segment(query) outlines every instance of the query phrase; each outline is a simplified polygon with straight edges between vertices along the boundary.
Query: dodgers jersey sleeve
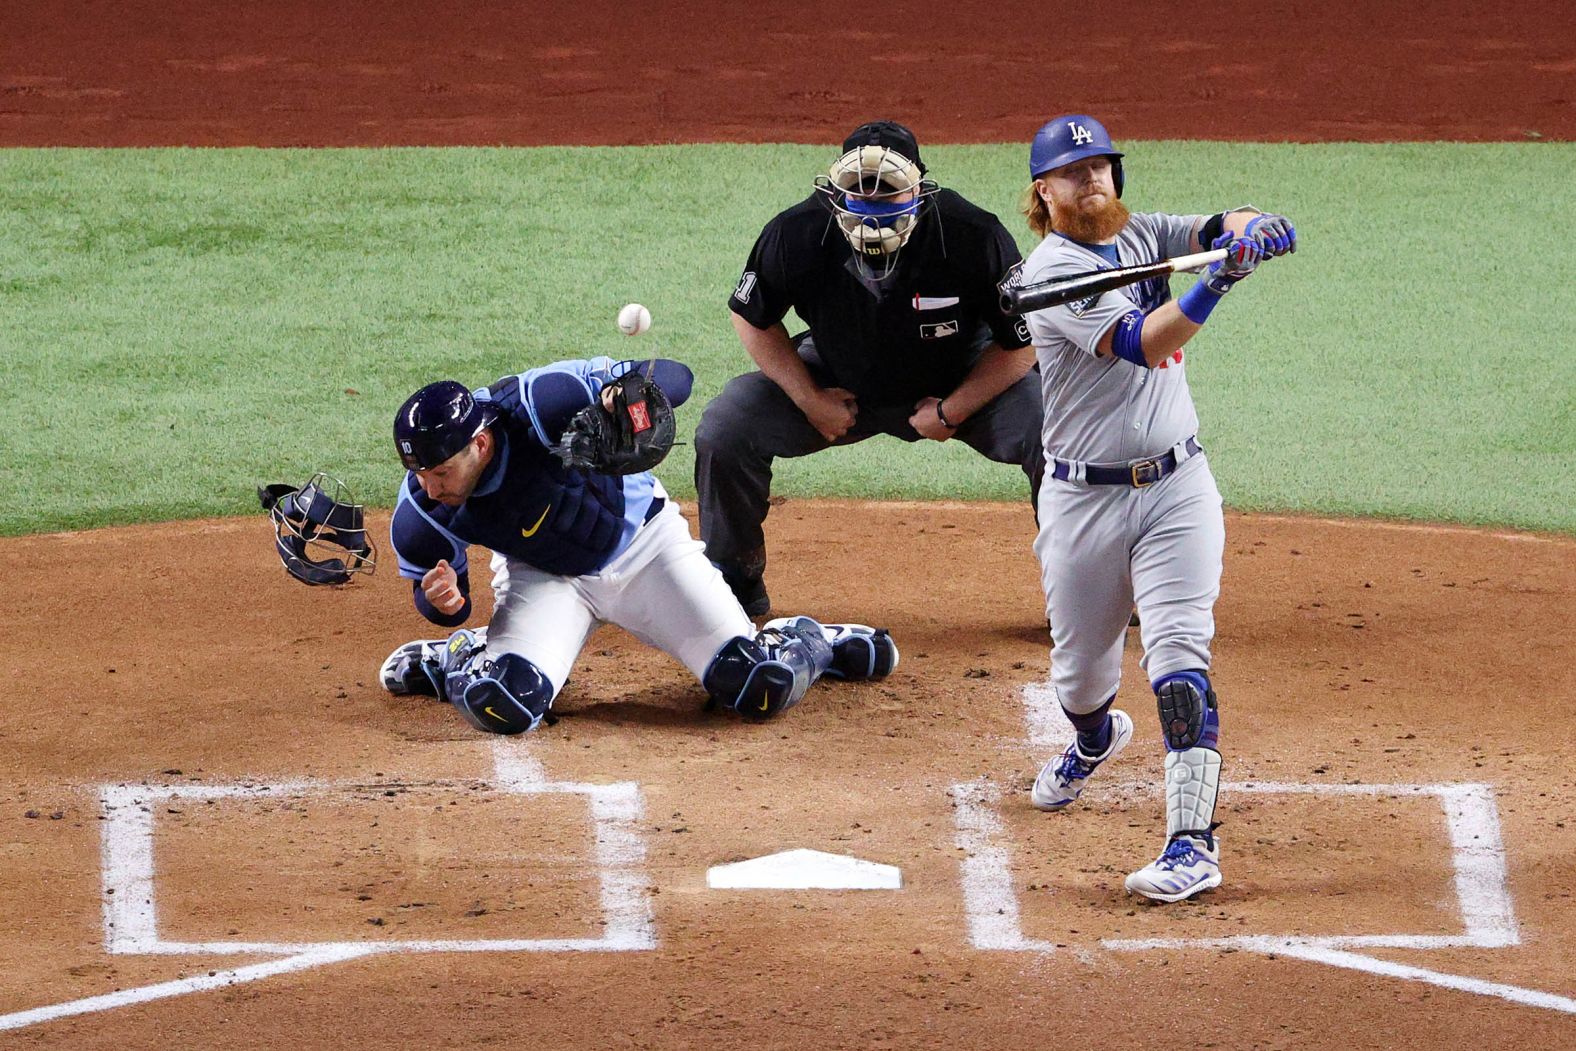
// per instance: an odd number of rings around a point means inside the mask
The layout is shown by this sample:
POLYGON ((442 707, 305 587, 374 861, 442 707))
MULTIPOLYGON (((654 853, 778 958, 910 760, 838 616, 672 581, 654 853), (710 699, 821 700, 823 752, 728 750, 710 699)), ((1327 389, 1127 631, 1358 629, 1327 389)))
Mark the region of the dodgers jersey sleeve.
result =
MULTIPOLYGON (((1102 336, 1122 317, 1136 308, 1133 301, 1119 291, 1111 290, 1086 299, 1031 312, 1025 316, 1033 341, 1038 347, 1064 342, 1094 357, 1102 336)), ((1034 283, 1111 267, 1097 256, 1053 235, 1036 249, 1025 268, 1025 283, 1034 283)))
POLYGON ((1165 213, 1141 213, 1132 217, 1148 226, 1153 232, 1159 251, 1157 260, 1197 252, 1208 246, 1200 240, 1203 230, 1212 217, 1204 215, 1176 215, 1165 213))

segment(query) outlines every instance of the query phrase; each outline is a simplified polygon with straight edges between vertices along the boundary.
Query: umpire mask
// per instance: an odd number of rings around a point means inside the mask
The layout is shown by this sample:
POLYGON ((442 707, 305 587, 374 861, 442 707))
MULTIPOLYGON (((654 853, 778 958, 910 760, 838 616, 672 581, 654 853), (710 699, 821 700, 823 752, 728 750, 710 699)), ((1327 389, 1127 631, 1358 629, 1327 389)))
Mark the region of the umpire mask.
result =
POLYGON ((862 126, 844 143, 845 151, 816 182, 816 188, 826 196, 840 231, 853 249, 861 269, 878 279, 891 274, 899 252, 913 234, 926 199, 938 189, 935 184, 923 178, 925 172, 913 134, 901 125, 884 121, 862 126))

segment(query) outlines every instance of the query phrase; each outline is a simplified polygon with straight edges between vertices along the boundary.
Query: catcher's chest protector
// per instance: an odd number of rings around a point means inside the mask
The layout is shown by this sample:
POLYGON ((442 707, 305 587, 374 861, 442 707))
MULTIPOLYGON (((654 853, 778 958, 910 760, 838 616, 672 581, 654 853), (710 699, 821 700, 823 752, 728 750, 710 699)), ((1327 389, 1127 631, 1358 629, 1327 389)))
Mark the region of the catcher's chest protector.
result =
POLYGON ((626 502, 623 479, 562 468, 556 457, 533 439, 528 426, 507 419, 494 426, 500 437, 497 467, 503 478, 484 477, 477 491, 452 518, 452 530, 462 538, 554 574, 576 576, 597 572, 617 550, 624 531, 626 502))

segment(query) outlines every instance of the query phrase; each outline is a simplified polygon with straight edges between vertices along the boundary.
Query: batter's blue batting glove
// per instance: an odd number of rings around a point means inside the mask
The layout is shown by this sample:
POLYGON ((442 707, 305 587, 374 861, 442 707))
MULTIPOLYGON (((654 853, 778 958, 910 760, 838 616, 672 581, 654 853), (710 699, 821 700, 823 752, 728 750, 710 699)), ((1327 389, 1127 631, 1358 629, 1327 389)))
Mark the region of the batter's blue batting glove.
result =
POLYGON ((1296 230, 1288 218, 1280 214, 1267 213, 1253 217, 1246 226, 1245 235, 1258 241, 1262 249, 1265 258, 1271 258, 1295 252, 1297 244, 1296 230))
POLYGON ((1227 292, 1236 283, 1253 272, 1265 255, 1257 240, 1226 233, 1215 239, 1211 246, 1212 249, 1224 248, 1228 251, 1227 257, 1211 265, 1204 273, 1203 284, 1218 295, 1227 292))

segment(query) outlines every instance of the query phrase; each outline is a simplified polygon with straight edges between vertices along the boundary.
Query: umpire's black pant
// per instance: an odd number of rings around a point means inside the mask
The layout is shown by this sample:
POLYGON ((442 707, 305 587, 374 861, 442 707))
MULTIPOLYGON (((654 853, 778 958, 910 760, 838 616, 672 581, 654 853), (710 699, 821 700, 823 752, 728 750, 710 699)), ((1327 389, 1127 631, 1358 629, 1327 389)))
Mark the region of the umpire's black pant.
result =
MULTIPOLYGON (((860 403, 853 428, 834 442, 826 440, 775 382, 758 371, 734 377, 704 410, 695 435, 696 460, 695 471, 702 538, 711 561, 756 576, 764 565, 764 521, 768 513, 773 460, 777 457, 799 457, 885 433, 909 442, 924 440, 907 422, 914 410, 911 404, 879 406, 860 403)), ((1029 480, 1031 505, 1035 506, 1045 467, 1041 440, 1042 406, 1038 372, 1032 371, 958 426, 955 437, 992 461, 1019 465, 1029 480)), ((812 341, 806 336, 797 348, 816 382, 826 387, 836 385, 817 357, 812 341)))

